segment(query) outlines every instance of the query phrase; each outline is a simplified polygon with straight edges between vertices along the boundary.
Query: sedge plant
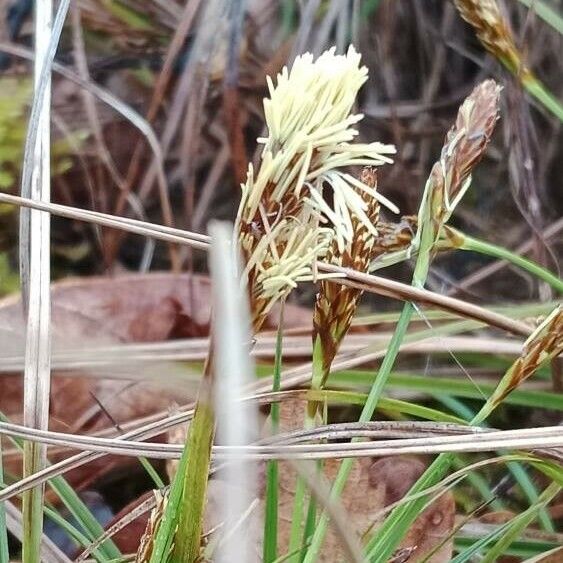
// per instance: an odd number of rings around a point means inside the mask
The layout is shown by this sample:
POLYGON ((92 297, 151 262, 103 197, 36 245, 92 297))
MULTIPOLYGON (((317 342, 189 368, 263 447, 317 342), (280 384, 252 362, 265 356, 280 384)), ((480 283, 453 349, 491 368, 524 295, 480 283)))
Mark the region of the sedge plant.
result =
MULTIPOLYGON (((532 376, 539 367, 555 358, 563 352, 563 308, 559 305, 540 325, 525 343, 521 355, 506 372, 493 393, 471 421, 471 425, 478 425, 485 421, 510 393, 521 385, 523 381, 532 376)), ((419 497, 411 502, 407 502, 395 509, 367 545, 367 554, 371 561, 382 563, 389 558, 425 503, 425 497, 419 497)), ((453 458, 452 454, 440 454, 408 493, 417 493, 437 483, 443 476, 450 466, 453 458)))
MULTIPOLYGON (((487 80, 475 88, 460 108, 455 123, 446 136, 440 159, 434 164, 424 190, 417 220, 418 228, 415 237, 415 242, 418 252, 412 282, 416 288, 424 285, 440 234, 442 228, 447 222, 471 183, 471 172, 482 156, 489 142, 497 120, 500 88, 493 80, 487 80)), ((360 416, 360 421, 364 422, 370 420, 376 408, 383 389, 386 384, 415 308, 412 303, 408 302, 404 306, 386 354, 360 416)), ((316 528, 304 561, 310 563, 316 561, 326 533, 328 522, 327 514, 323 514, 316 528)), ((351 460, 343 460, 331 492, 331 499, 338 498, 343 490, 352 465, 351 460)))
MULTIPOLYGON (((299 282, 322 278, 313 268, 317 261, 325 257, 333 240, 343 248, 354 234, 348 229, 352 212, 370 229, 372 224, 366 214, 367 204, 357 191, 366 192, 378 201, 395 209, 393 205, 370 187, 343 171, 344 167, 355 165, 377 166, 391 161, 390 156, 396 151, 392 145, 352 143, 357 132, 353 127, 363 116, 350 113, 357 93, 366 78, 368 70, 360 66, 360 55, 351 47, 345 55, 337 55, 333 48, 316 59, 309 53, 298 57, 290 70, 284 68, 277 78, 277 84, 268 78, 269 97, 263 101, 268 136, 257 140, 264 145, 257 173, 251 164, 244 184, 233 236, 245 264, 240 283, 246 288, 250 303, 252 332, 258 332, 274 305, 287 297, 299 282), (333 204, 331 208, 325 201, 326 190, 331 190, 333 204)), ((211 399, 214 382, 213 349, 211 344, 194 416, 189 429, 185 448, 167 500, 161 508, 162 515, 151 520, 156 523, 149 552, 151 562, 173 561, 192 562, 200 556, 203 517, 215 421, 211 399)))

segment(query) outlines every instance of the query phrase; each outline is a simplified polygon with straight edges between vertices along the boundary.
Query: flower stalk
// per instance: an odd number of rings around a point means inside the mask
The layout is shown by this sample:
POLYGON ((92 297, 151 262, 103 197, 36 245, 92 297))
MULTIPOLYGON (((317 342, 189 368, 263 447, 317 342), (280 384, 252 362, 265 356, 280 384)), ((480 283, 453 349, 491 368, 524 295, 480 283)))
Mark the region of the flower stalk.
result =
POLYGON ((442 230, 442 234, 438 245, 440 250, 461 250, 477 252, 499 259, 508 261, 515 266, 529 273, 548 284, 557 292, 563 293, 563 281, 557 276, 545 268, 536 263, 500 246, 474 238, 446 224, 442 230))
MULTIPOLYGON (((415 238, 418 251, 412 282, 413 286, 420 287, 424 285, 441 228, 448 219, 468 188, 471 180, 471 171, 481 158, 490 139, 497 119, 500 88, 493 80, 487 80, 475 88, 459 109, 456 121, 446 136, 440 159, 433 167, 425 188, 418 216, 418 230, 415 238)), ((415 306, 408 301, 404 306, 386 354, 360 416, 360 422, 370 421, 398 354, 400 345, 406 334, 415 306)), ((316 560, 327 530, 328 518, 325 512, 320 519, 303 562, 312 563, 316 560)), ((370 550, 368 560, 382 563, 389 559, 402 535, 393 542, 387 537, 370 550)), ((336 500, 342 493, 352 466, 351 460, 343 460, 330 494, 330 500, 336 500)), ((417 515, 413 512, 410 516, 409 525, 417 515)), ((375 538, 380 539, 379 532, 375 538)))

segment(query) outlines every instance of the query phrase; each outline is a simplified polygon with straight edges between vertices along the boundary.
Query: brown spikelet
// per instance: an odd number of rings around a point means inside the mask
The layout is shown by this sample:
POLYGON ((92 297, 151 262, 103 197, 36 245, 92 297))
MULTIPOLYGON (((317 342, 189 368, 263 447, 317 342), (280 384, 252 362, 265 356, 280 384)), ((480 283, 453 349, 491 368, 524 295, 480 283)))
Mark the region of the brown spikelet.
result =
POLYGON ((507 379, 505 385, 500 385, 497 391, 492 399, 495 405, 499 404, 506 396, 528 378, 546 361, 558 357, 563 351, 563 307, 559 306, 544 322, 544 326, 540 326, 538 330, 527 342, 521 355, 512 366, 507 375, 507 379))
POLYGON ((486 80, 476 87, 464 102, 458 112, 455 124, 447 133, 441 155, 441 163, 445 170, 445 180, 449 201, 454 200, 468 178, 472 170, 481 159, 490 140, 498 117, 499 99, 501 88, 494 80, 486 80))
POLYGON ((447 133, 441 153, 440 160, 434 164, 427 182, 424 199, 418 219, 419 225, 434 223, 434 237, 438 238, 442 226, 446 223, 470 184, 472 170, 481 159, 490 140, 498 117, 499 99, 501 88, 494 80, 486 80, 476 87, 463 103, 458 112, 455 124, 447 133))
MULTIPOLYGON (((326 281, 322 281, 317 296, 313 319, 313 343, 319 338, 322 348, 322 377, 315 380, 312 384, 322 387, 330 370, 330 366, 337 352, 342 340, 349 328, 359 300, 362 294, 361 290, 344 286, 326 281)), ((327 260, 334 264, 362 272, 367 272, 376 247, 376 238, 354 214, 352 218, 353 236, 352 240, 341 253, 338 247, 337 241, 333 241, 327 255, 327 260)), ((373 225, 377 225, 379 218, 379 202, 364 192, 361 196, 368 206, 366 214, 373 225)), ((366 167, 361 171, 360 181, 371 188, 377 188, 377 177, 375 169, 370 167, 366 167)))
POLYGON ((462 18, 474 27, 477 36, 485 48, 513 72, 523 78, 532 74, 523 62, 522 57, 515 43, 512 32, 507 21, 502 14, 496 0, 453 0, 462 18))
POLYGON ((413 215, 402 216, 398 223, 392 223, 380 221, 377 226, 378 235, 375 241, 372 253, 375 258, 384 254, 403 250, 409 247, 416 232, 417 228, 417 216, 413 215))
POLYGON ((167 496, 160 493, 159 491, 155 490, 154 493, 155 494, 156 506, 151 512, 145 531, 140 541, 140 543, 135 560, 136 563, 148 563, 150 560, 154 545, 154 540, 159 525, 163 517, 167 502, 167 496))

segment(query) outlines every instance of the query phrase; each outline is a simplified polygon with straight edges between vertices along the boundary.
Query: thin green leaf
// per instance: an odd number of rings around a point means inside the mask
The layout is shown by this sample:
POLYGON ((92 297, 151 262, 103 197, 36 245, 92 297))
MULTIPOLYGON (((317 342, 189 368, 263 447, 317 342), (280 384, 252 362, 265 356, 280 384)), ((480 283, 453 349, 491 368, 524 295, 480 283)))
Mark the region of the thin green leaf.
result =
MULTIPOLYGON (((4 502, 0 502, 0 563, 5 563, 9 561, 9 555, 7 533, 7 528, 5 508, 4 502)), ((3 478, 3 467, 2 444, 0 439, 0 486, 4 485, 3 478)))
POLYGON ((488 535, 481 539, 472 543, 470 547, 459 554, 451 560, 451 563, 464 563, 471 560, 475 556, 481 552, 487 545, 502 535, 503 531, 507 529, 507 524, 500 526, 488 535))
POLYGON ((532 10, 543 20, 549 25, 553 27, 559 34, 563 35, 563 17, 545 1, 541 0, 518 0, 523 4, 532 10))
MULTIPOLYGON (((559 542, 555 539, 551 541, 546 540, 542 541, 526 538, 522 538, 514 542, 506 551, 503 555, 521 558, 533 557, 533 561, 541 560, 542 556, 546 556, 548 551, 554 548, 559 549, 559 542), (535 559, 536 555, 540 559, 535 559)), ((476 543, 482 540, 482 535, 477 536, 465 536, 463 529, 455 539, 454 546, 460 556, 466 550, 470 548, 476 543)), ((477 551, 481 550, 480 546, 477 551)))
MULTIPOLYGON (((539 495, 533 482, 522 465, 516 462, 508 462, 507 466, 532 506, 538 501, 539 495)), ((448 398, 452 400, 442 399, 445 403, 449 405, 455 413, 461 416, 468 421, 474 418, 475 414, 470 408, 455 399, 448 398)), ((544 508, 538 511, 538 520, 545 531, 550 532, 554 532, 555 530, 549 514, 544 508)), ((501 510, 504 508, 497 506, 494 510, 501 510)), ((469 477, 471 479, 475 476, 472 472, 469 477)), ((493 495, 489 493, 489 496, 484 498, 491 498, 493 495)))
MULTIPOLYGON (((544 350, 545 340, 555 329, 560 317, 560 309, 551 314, 534 333, 527 343, 524 354, 509 368, 491 395, 472 420, 470 425, 480 425, 508 395, 509 391, 516 385, 521 382, 522 369, 528 377, 543 361, 548 361, 552 355, 557 353, 561 344, 557 337, 549 343, 550 349, 544 350)), ((395 509, 368 543, 366 550, 368 556, 378 563, 386 561, 390 556, 426 502, 423 496, 395 509)), ((440 454, 411 489, 409 494, 417 493, 434 485, 439 481, 449 468, 454 458, 453 454, 440 454)))
MULTIPOLYGON (((461 379, 425 376, 408 373, 392 373, 388 382, 388 388, 424 392, 431 396, 447 395, 464 398, 477 399, 483 399, 482 393, 489 397, 494 391, 496 385, 486 382, 478 381, 479 389, 473 382, 461 379)), ((543 391, 532 389, 516 389, 504 399, 503 403, 529 407, 551 409, 557 411, 563 411, 563 395, 554 393, 550 391, 543 391)), ((374 379, 373 373, 360 370, 351 370, 330 374, 329 385, 336 386, 369 385, 374 379)))
POLYGON ((563 293, 563 280, 548 270, 536 263, 497 245, 471 237, 454 229, 448 228, 445 230, 450 231, 455 241, 459 241, 459 245, 456 243, 456 248, 467 251, 472 251, 499 259, 505 260, 523 270, 528 272, 534 276, 550 285, 553 289, 559 293, 563 293))
MULTIPOLYGON (((96 518, 72 488, 62 476, 58 476, 49 480, 48 484, 57 495, 81 527, 83 532, 88 538, 90 543, 103 534, 104 530, 96 518)), ((106 561, 116 558, 121 557, 121 553, 110 538, 101 544, 96 554, 100 561, 106 561)), ((23 441, 12 437, 11 440, 18 449, 23 450, 23 441)), ((9 419, 2 413, 0 413, 0 421, 9 422, 9 419)))
MULTIPOLYGON (((192 563, 199 557, 201 538, 201 534, 209 470, 211 444, 213 440, 215 423, 208 380, 203 380, 203 388, 200 392, 194 417, 190 425, 187 442, 185 448, 189 453, 184 473, 178 472, 175 479, 182 482, 182 495, 177 511, 177 523, 178 527, 175 531, 171 557, 170 561, 192 563)), ((151 557, 151 561, 160 561, 151 557)))
POLYGON ((511 545, 537 516, 540 510, 545 509, 546 506, 562 488, 556 483, 551 483, 542 493, 536 502, 525 511, 514 518, 508 523, 508 527, 504 530, 500 537, 493 547, 489 550, 482 563, 494 563, 511 545))
MULTIPOLYGON (((278 495, 279 477, 278 462, 274 460, 267 463, 266 474, 266 501, 264 526, 263 557, 264 563, 271 563, 277 559, 278 527, 278 495)), ((280 315, 276 339, 275 360, 273 374, 272 392, 280 391, 281 386, 281 376, 283 352, 283 314, 284 306, 282 301, 280 309, 280 315)), ((276 402, 271 405, 271 426, 273 435, 279 432, 280 414, 280 404, 276 402)))

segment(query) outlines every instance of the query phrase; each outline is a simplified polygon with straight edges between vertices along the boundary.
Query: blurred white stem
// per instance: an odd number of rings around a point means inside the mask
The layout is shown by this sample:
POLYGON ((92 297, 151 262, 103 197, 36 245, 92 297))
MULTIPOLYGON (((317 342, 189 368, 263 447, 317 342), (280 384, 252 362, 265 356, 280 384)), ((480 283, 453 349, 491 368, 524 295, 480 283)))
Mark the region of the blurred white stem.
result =
MULTIPOLYGON (((50 213, 31 209, 29 216, 29 267, 28 274, 29 300, 27 304, 27 324, 24 381, 24 425, 41 429, 48 429, 50 378, 50 213)), ((31 178, 31 199, 50 202, 50 75, 42 94, 41 109, 36 123, 29 122, 29 130, 36 128, 37 134, 33 154, 31 178)), ((23 562, 40 561, 40 546, 42 531, 44 486, 40 485, 25 493, 23 499, 23 562)), ((36 54, 34 68, 34 85, 36 96, 40 90, 41 73, 47 56, 53 21, 51 0, 38 0, 36 4, 35 23, 36 54)), ((26 443, 24 449, 24 477, 34 473, 46 466, 46 446, 39 443, 26 443)))
MULTIPOLYGON (((257 439, 258 427, 256 406, 249 402, 240 402, 251 379, 253 367, 249 352, 250 334, 249 308, 246 295, 241 293, 236 254, 232 245, 232 226, 225 223, 213 223, 209 228, 212 239, 210 258, 213 294, 213 327, 215 343, 215 407, 217 423, 217 444, 237 446, 249 445, 257 439)), ((236 457, 221 470, 220 478, 227 483, 225 498, 221 505, 220 520, 225 523, 225 532, 237 525, 257 496, 255 466, 254 462, 244 462, 242 457, 236 457)), ((248 532, 240 531, 231 536, 228 542, 222 542, 213 560, 226 563, 232 560, 232 554, 237 553, 236 560, 242 562, 251 560, 252 541, 248 532)))

